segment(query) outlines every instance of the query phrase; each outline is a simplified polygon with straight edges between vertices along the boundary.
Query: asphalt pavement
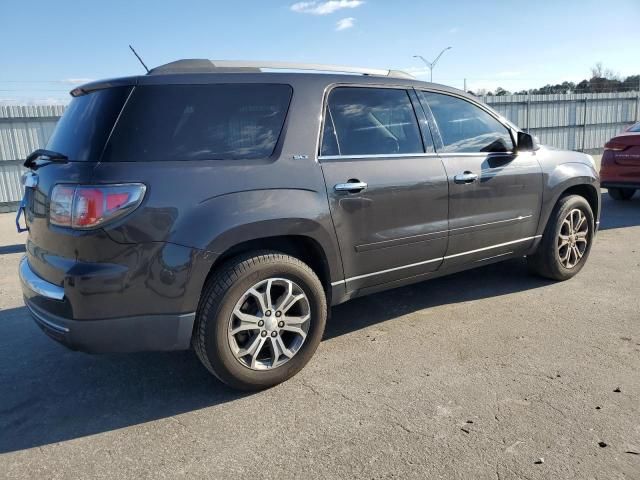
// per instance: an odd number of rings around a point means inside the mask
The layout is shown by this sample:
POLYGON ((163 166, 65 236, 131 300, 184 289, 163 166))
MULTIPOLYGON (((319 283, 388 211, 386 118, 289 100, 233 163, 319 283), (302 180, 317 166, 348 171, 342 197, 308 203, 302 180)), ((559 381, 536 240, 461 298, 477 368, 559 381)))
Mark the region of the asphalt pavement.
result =
POLYGON ((191 352, 91 356, 69 351, 49 339, 34 325, 23 305, 16 272, 25 237, 13 233, 13 215, 0 215, 0 477, 9 479, 170 478, 267 478, 592 479, 640 479, 640 193, 629 203, 615 203, 604 193, 601 228, 587 265, 576 278, 559 284, 528 275, 524 260, 509 261, 355 300, 335 308, 324 339, 311 363, 293 379, 265 392, 250 394, 233 391, 209 375, 191 352))

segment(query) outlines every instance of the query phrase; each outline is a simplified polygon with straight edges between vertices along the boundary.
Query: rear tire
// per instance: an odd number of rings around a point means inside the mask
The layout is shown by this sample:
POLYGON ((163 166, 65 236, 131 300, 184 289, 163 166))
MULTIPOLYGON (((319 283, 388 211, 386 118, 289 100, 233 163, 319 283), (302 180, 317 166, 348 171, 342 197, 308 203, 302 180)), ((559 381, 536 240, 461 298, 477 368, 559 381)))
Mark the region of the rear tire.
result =
POLYGON ((527 262, 531 272, 546 278, 562 281, 572 278, 582 269, 589 255, 593 241, 594 227, 594 217, 590 205, 584 197, 577 195, 568 195, 560 199, 556 205, 548 221, 541 241, 535 254, 527 256, 527 262))
POLYGON ((633 196, 636 190, 635 188, 617 188, 608 188, 608 192, 611 197, 615 200, 620 201, 625 201, 630 200, 633 196))
POLYGON ((327 302, 322 284, 310 267, 296 258, 273 251, 260 251, 240 256, 225 263, 206 283, 198 309, 192 342, 197 355, 205 367, 223 382, 235 388, 246 390, 258 390, 268 388, 285 381, 300 371, 312 357, 321 340, 325 328, 327 313, 327 302))

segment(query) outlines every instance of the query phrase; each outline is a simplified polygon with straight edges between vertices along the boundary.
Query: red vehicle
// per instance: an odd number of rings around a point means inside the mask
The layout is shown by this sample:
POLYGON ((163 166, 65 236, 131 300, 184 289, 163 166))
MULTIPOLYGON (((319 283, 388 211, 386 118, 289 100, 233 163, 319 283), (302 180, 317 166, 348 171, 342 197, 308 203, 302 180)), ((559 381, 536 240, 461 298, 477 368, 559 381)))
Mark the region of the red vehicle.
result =
POLYGON ((608 189, 609 195, 616 200, 629 200, 640 187, 640 121, 605 143, 604 152, 602 158, 600 175, 601 179, 601 186, 608 189))

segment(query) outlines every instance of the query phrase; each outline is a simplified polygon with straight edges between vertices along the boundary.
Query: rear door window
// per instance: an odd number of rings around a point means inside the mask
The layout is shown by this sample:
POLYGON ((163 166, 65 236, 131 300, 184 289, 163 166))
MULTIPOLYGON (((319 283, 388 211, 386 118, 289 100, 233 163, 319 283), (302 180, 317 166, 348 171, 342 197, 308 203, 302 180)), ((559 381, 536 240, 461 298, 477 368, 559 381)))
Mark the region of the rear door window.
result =
POLYGON ((107 139, 130 91, 131 87, 126 86, 102 89, 73 98, 48 141, 46 149, 66 155, 70 161, 99 161, 107 139))
POLYGON ((103 160, 124 162, 258 159, 270 157, 273 153, 282 130, 292 94, 292 89, 289 85, 275 84, 205 84, 201 85, 152 85, 136 87, 125 107, 107 147, 103 160))
POLYGON ((477 106, 465 100, 448 95, 419 91, 421 102, 428 104, 437 124, 443 144, 443 152, 449 153, 504 152, 513 151, 513 141, 508 129, 491 115, 477 106))
POLYGON ((328 100, 321 151, 322 155, 381 155, 423 153, 424 149, 416 116, 407 91, 402 89, 358 87, 338 87, 331 91, 328 100))

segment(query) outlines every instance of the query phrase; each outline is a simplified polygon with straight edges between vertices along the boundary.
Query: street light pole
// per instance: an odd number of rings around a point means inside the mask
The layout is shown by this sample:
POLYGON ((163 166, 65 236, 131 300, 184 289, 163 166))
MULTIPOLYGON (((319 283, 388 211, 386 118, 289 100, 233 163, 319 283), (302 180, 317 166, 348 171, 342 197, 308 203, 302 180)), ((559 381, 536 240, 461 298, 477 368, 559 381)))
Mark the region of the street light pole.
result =
POLYGON ((445 51, 446 51, 452 48, 451 46, 444 48, 435 59, 433 62, 430 62, 420 55, 414 55, 413 58, 418 58, 422 60, 429 69, 430 71, 430 82, 433 82, 433 70, 435 67, 438 61, 445 51))

